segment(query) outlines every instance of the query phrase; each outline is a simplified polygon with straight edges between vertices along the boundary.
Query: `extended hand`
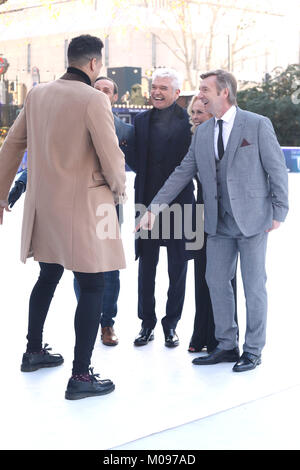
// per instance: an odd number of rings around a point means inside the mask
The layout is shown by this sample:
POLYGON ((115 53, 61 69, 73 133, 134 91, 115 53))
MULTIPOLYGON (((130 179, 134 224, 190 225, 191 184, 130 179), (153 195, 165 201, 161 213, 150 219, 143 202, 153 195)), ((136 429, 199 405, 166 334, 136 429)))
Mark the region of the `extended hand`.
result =
POLYGON ((272 222, 272 227, 270 229, 266 230, 266 232, 270 232, 274 230, 279 228, 281 224, 281 222, 274 220, 272 222))
POLYGON ((7 212, 11 212, 6 201, 0 200, 0 225, 2 225, 3 221, 3 216, 4 208, 7 212))
POLYGON ((141 229, 148 230, 152 230, 156 216, 151 211, 147 211, 142 217, 139 224, 136 226, 135 231, 136 232, 140 230, 141 229))

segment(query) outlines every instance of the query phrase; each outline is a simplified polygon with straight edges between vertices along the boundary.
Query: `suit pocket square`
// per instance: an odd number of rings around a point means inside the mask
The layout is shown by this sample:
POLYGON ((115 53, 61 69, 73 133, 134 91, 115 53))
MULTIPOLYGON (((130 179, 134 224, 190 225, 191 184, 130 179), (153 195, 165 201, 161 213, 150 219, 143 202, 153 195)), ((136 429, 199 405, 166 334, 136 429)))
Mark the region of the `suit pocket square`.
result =
POLYGON ((249 146, 251 144, 245 139, 244 138, 241 144, 241 147, 249 146))

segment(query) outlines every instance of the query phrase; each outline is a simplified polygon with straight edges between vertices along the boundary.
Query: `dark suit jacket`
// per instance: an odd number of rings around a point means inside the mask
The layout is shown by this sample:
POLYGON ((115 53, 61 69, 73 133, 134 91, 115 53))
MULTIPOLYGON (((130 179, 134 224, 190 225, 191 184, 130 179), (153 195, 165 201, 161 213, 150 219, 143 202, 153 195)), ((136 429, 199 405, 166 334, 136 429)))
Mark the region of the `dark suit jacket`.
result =
MULTIPOLYGON (((127 157, 127 162, 131 169, 136 172, 135 185, 135 204, 145 204, 145 190, 147 174, 150 120, 152 110, 148 110, 137 115, 134 122, 135 130, 135 151, 131 159, 127 157)), ((172 113, 169 125, 169 135, 167 143, 167 148, 162 150, 167 157, 164 167, 164 179, 166 180, 174 170, 181 162, 188 151, 191 140, 191 134, 188 113, 182 108, 176 104, 172 113)), ((183 206, 183 204, 191 204, 195 205, 195 200, 193 192, 194 186, 191 181, 171 203, 177 203, 183 206)), ((185 252, 185 246, 186 240, 183 236, 182 240, 170 239, 167 243, 173 243, 177 245, 178 260, 188 259, 193 257, 193 252, 185 252)), ((140 239, 136 239, 136 260, 140 254, 140 239)))
POLYGON ((134 126, 126 123, 114 114, 114 121, 116 132, 118 139, 120 148, 123 152, 125 156, 125 160, 131 160, 134 150, 134 126))

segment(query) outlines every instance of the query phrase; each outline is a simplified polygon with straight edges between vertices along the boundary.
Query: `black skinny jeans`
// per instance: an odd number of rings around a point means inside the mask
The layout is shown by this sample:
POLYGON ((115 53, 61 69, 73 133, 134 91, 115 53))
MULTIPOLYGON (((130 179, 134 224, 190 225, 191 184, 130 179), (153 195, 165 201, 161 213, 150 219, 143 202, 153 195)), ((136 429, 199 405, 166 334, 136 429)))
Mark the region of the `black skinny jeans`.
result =
MULTIPOLYGON (((103 273, 87 273, 73 272, 79 284, 81 292, 75 314, 75 340, 74 357, 72 374, 86 374, 88 370, 98 330, 101 311, 104 285, 104 277, 103 273)), ((29 315, 27 352, 37 352, 41 350, 44 325, 50 305, 52 299, 56 288, 63 274, 64 269, 60 264, 39 263, 41 270, 38 280, 33 289, 30 297, 29 308, 29 315)))

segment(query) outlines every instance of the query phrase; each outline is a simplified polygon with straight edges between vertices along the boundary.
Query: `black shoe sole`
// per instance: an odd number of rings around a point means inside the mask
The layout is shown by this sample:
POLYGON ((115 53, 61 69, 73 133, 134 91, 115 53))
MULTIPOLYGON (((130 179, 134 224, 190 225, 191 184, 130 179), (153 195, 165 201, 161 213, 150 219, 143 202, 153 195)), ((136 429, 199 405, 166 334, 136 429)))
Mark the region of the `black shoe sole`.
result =
POLYGON ((191 362, 195 365, 213 365, 221 363, 228 363, 237 362, 238 360, 238 358, 233 358, 227 357, 229 358, 225 358, 219 361, 215 361, 201 362, 195 362, 195 360, 194 360, 191 362))
POLYGON ((174 348, 178 346, 179 346, 179 341, 174 343, 169 343, 165 342, 165 346, 169 348, 174 348))
POLYGON ((144 342, 134 342, 134 345, 137 346, 143 346, 148 344, 148 342, 154 340, 154 335, 151 335, 149 338, 149 340, 144 342))
POLYGON ((27 365, 21 364, 21 371, 24 372, 33 372, 38 370, 42 368, 51 368, 59 366, 63 364, 64 360, 62 358, 62 360, 55 363, 51 363, 47 364, 48 363, 43 363, 32 365, 27 365))
POLYGON ((261 360, 260 360, 255 364, 257 365, 250 365, 245 368, 239 368, 237 365, 237 368, 233 367, 233 372, 246 372, 252 370, 253 370, 258 366, 261 364, 261 360))
POLYGON ((65 394, 65 399, 70 400, 77 400, 86 398, 90 397, 94 397, 108 394, 114 391, 115 387, 114 383, 110 388, 108 388, 105 390, 97 392, 72 392, 66 391, 65 394))

